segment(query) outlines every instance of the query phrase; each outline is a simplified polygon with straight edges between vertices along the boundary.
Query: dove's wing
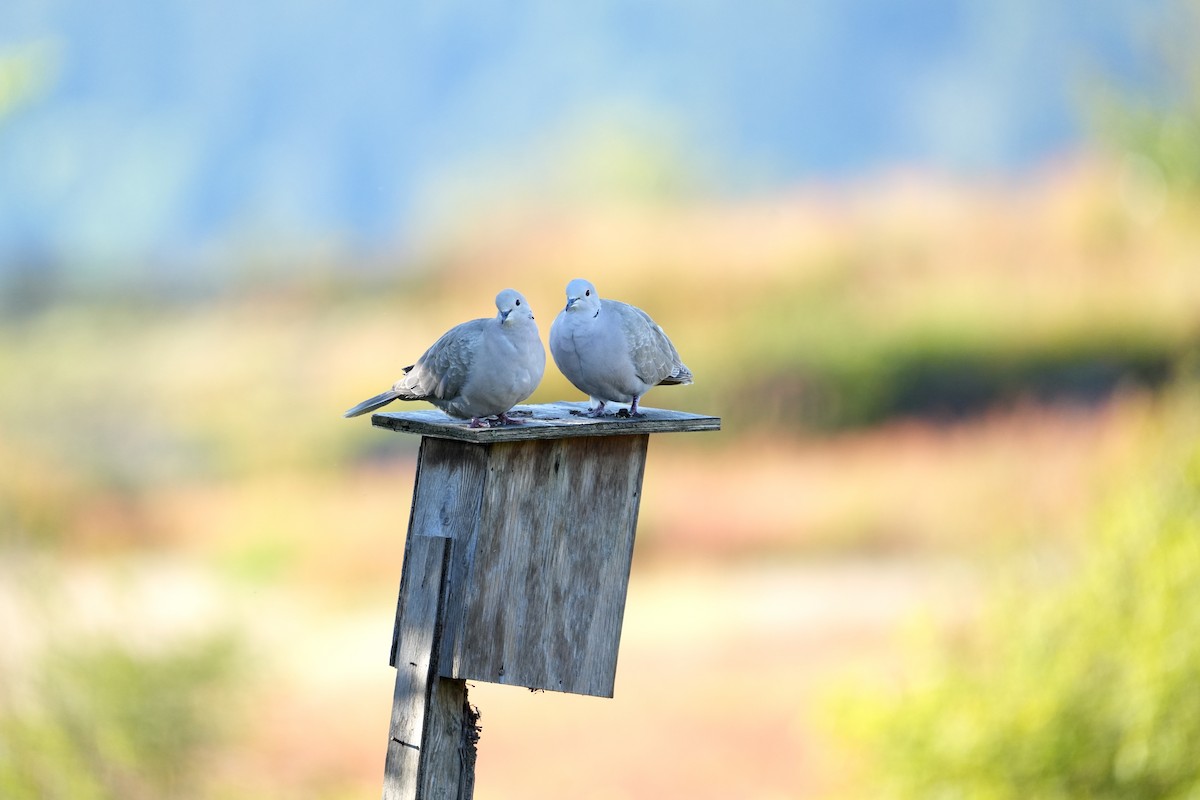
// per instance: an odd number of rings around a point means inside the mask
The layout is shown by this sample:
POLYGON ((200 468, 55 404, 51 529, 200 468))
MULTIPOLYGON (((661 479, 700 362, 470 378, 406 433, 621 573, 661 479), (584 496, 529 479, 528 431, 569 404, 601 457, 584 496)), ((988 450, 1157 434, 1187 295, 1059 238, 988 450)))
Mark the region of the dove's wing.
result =
POLYGON ((453 327, 435 341, 388 391, 360 403, 346 412, 344 416, 356 416, 379 408, 396 399, 428 401, 451 417, 470 419, 472 428, 487 425, 483 418, 497 417, 497 425, 515 422, 505 414, 516 404, 530 396, 542 378, 545 364, 545 353, 532 312, 524 296, 512 289, 504 289, 496 297, 497 317, 471 320, 453 327))
POLYGON ((396 384, 396 389, 402 391, 405 399, 424 399, 453 400, 459 396, 470 375, 485 327, 494 320, 482 318, 459 324, 445 333, 427 350, 396 384))
POLYGON ((613 319, 620 327, 622 335, 628 347, 628 354, 638 379, 651 386, 663 383, 680 383, 685 372, 689 383, 692 376, 683 365, 675 348, 661 327, 645 312, 639 308, 617 301, 604 300, 605 306, 613 312, 613 319))

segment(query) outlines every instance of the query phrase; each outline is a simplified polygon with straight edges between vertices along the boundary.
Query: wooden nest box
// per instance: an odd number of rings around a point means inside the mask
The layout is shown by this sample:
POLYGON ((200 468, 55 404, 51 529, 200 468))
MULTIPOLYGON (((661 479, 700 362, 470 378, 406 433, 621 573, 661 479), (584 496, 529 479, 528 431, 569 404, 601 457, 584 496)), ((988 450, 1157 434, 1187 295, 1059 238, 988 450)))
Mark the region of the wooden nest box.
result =
POLYGON ((611 698, 650 433, 718 430, 719 418, 646 408, 640 417, 592 419, 581 414, 585 403, 560 403, 517 408, 530 415, 524 425, 475 430, 436 411, 374 414, 374 426, 422 435, 390 661, 398 669, 384 797, 470 797, 461 748, 470 743, 473 764, 473 713, 465 699, 465 681, 483 681, 611 698), (430 761, 444 736, 444 747, 459 751, 440 768, 430 761), (460 764, 457 783, 444 778, 460 764), (436 785, 458 786, 453 792, 435 791, 436 785))

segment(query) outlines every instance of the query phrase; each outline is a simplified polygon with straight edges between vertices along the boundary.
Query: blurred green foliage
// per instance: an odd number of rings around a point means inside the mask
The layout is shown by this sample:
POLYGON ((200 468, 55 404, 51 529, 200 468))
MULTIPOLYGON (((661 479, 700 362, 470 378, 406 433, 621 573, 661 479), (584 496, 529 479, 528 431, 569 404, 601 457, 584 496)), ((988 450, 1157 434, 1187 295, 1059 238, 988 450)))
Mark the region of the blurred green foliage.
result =
POLYGON ((1178 0, 1170 4, 1151 37, 1148 56, 1156 68, 1152 91, 1124 92, 1113 89, 1106 91, 1099 105, 1098 131, 1101 138, 1128 155, 1127 167, 1134 192, 1155 191, 1156 185, 1193 194, 1200 193, 1200 53, 1195 46, 1195 35, 1200 26, 1200 3, 1195 0, 1178 0))
MULTIPOLYGON (((655 272, 642 272, 642 247, 611 268, 613 276, 639 275, 637 288, 613 291, 652 310, 671 333, 699 380, 687 389, 656 389, 649 401, 726 418, 731 433, 780 426, 811 433, 870 425, 903 415, 958 416, 1027 400, 1099 401, 1126 384, 1158 386, 1190 361, 1200 338, 1195 310, 1200 292, 1189 225, 1133 233, 1126 245, 1107 245, 1091 254, 1087 218, 1109 216, 1111 202, 1093 201, 1099 211, 1083 209, 1084 222, 1037 227, 1029 237, 1008 218, 971 222, 995 249, 941 242, 954 233, 935 221, 915 226, 865 222, 863 234, 798 251, 787 240, 761 255, 766 278, 748 273, 745 285, 690 280, 667 293, 655 272)), ((0 455, 23 464, 0 476, 0 540, 60 542, 100 505, 133 541, 153 540, 160 532, 143 510, 165 488, 237 482, 257 475, 327 475, 352 465, 412 453, 407 437, 379 437, 367 425, 350 425, 339 415, 352 404, 392 380, 401 368, 452 322, 479 312, 486 302, 461 305, 461 285, 475 281, 468 258, 445 264, 445 272, 385 284, 356 285, 351 278, 314 286, 268 283, 211 297, 64 298, 0 318, 0 455)), ((539 290, 557 300, 559 276, 582 267, 561 265, 562 254, 554 251, 554 275, 547 264, 517 264, 505 281, 539 290)), ((578 396, 550 364, 535 403, 578 396)), ((286 563, 284 549, 261 551, 261 565, 286 563)), ((553 312, 540 304, 543 331, 553 312)), ((584 259, 568 252, 568 265, 584 259)))
MULTIPOLYGON (((692 388, 655 390, 650 403, 723 415, 728 431, 703 446, 738 448, 742 433, 820 431, 875 423, 900 415, 972 412, 1023 399, 1102 399, 1125 382, 1156 385, 1188 362, 1195 347, 1200 293, 1193 228, 1174 219, 1156 228, 1128 224, 1119 237, 1093 239, 1092 223, 1120 217, 1121 207, 1106 197, 1077 203, 1043 221, 1040 207, 1011 214, 985 203, 959 217, 911 209, 893 198, 883 219, 853 209, 842 234, 792 238, 792 221, 822 227, 791 208, 751 225, 654 217, 652 238, 631 237, 610 252, 585 237, 526 250, 490 245, 432 266, 422 276, 367 285, 347 276, 311 284, 264 279, 208 296, 157 294, 152 286, 132 297, 12 292, 0 299, 0 462, 20 465, 0 472, 0 556, 29 550, 101 564, 110 553, 175 548, 193 568, 256 586, 289 584, 337 595, 378 570, 395 579, 370 529, 401 537, 407 497, 374 462, 412 456, 416 442, 341 419, 343 409, 377 391, 449 324, 486 311, 497 281, 531 289, 545 334, 566 275, 591 274, 662 320, 699 379, 692 388), (724 270, 736 280, 694 280, 724 270)), ((190 766, 221 739, 225 692, 241 683, 224 642, 147 653, 104 643, 59 651, 30 668, 42 678, 22 700, 0 674, 0 797, 203 797, 202 780, 192 790, 190 766)), ((1117 705, 1112 686, 1138 680, 1122 663, 1098 658, 1099 640, 1119 656, 1117 632, 1045 610, 1037 623, 1077 654, 1069 665, 997 649, 978 671, 946 669, 946 692, 910 701, 902 713, 876 708, 877 730, 896 732, 883 757, 935 766, 947 786, 982 761, 993 775, 1010 763, 1035 795, 1078 747, 1090 751, 1079 763, 1120 757, 1125 784, 1170 748, 1152 738, 1154 757, 1141 755, 1119 714, 1134 714, 1151 737, 1165 717, 1187 706, 1158 694, 1131 710, 1117 705), (987 712, 986 664, 1016 658, 1026 679, 1046 679, 1024 706, 1014 700, 987 712), (1084 723, 1043 746, 1031 735, 1061 715, 1084 723), (1004 709, 1024 709, 1016 722, 1004 721, 1004 709), (1062 701, 1051 688, 1080 688, 1062 701), (982 738, 977 723, 1004 740, 982 738)), ((550 365, 535 402, 579 397, 550 365)), ((1132 625, 1118 592, 1094 600, 1117 625, 1132 625)), ((1128 703, 1153 693, 1143 687, 1120 696, 1128 703)), ((1149 632, 1133 642, 1147 654, 1149 632)))
MULTIPOLYGON (((1158 386, 1167 381, 1198 346, 1191 338, 1149 328, 1134 329, 1094 324, 1029 336, 997 331, 992 336, 980 327, 935 328, 923 327, 876 336, 865 330, 840 332, 841 341, 830 346, 822 342, 828 331, 807 341, 801 332, 767 372, 754 376, 749 393, 764 399, 772 419, 818 430, 864 427, 907 415, 958 418, 1021 401, 1099 401, 1124 385, 1158 386)), ((788 328, 774 328, 776 335, 788 328)))
POLYGON ((234 638, 220 633, 198 641, 179 642, 160 652, 139 652, 108 638, 57 645, 38 660, 30 681, 14 681, 10 674, 0 695, 0 796, 11 800, 133 800, 157 798, 195 798, 213 796, 207 758, 229 733, 233 712, 239 650, 234 638))
POLYGON ((0 49, 0 122, 23 104, 44 93, 55 80, 60 58, 58 41, 50 40, 41 40, 17 46, 10 46, 0 49))
POLYGON ((884 794, 902 798, 1122 798, 1126 800, 1200 797, 1200 762, 1195 755, 1200 736, 1200 700, 1195 681, 1200 672, 1200 427, 1194 415, 1200 395, 1191 387, 1179 393, 1160 433, 1161 446, 1148 465, 1103 506, 1095 540, 1090 542, 1077 572, 1054 588, 1012 590, 965 642, 951 644, 898 694, 882 694, 857 704, 851 726, 866 742, 884 794))

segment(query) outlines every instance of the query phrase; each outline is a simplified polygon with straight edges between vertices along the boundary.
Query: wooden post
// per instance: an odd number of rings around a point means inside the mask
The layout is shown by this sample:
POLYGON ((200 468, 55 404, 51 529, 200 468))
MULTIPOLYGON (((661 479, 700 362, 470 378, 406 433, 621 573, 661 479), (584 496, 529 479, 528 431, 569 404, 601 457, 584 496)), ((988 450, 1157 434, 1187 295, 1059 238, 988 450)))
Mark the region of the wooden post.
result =
POLYGON ((436 411, 374 414, 374 426, 422 435, 390 659, 397 671, 385 769, 384 800, 463 800, 472 797, 478 713, 467 702, 466 680, 479 680, 611 698, 648 442, 651 432, 719 430, 719 418, 644 408, 642 417, 593 419, 582 415, 585 403, 560 403, 517 408, 529 416, 525 425, 475 430, 436 411))

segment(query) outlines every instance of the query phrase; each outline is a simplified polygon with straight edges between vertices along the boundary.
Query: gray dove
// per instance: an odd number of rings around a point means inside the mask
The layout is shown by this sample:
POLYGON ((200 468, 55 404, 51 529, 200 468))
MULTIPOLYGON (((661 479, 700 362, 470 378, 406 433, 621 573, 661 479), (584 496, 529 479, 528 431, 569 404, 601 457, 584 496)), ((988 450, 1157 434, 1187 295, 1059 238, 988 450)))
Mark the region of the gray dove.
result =
POLYGON ((532 312, 523 294, 506 288, 496 296, 497 316, 463 322, 445 333, 412 365, 404 369, 404 376, 387 391, 362 402, 345 412, 344 417, 354 417, 380 408, 395 400, 426 400, 453 418, 470 419, 470 427, 477 428, 525 421, 507 414, 511 408, 531 395, 543 376, 546 357, 532 312))
POLYGON ((556 365, 574 386, 589 396, 597 404, 587 412, 590 417, 602 416, 607 402, 631 403, 629 415, 639 415, 638 402, 645 392, 655 385, 692 384, 693 377, 664 331, 641 309, 625 303, 600 297, 591 283, 582 279, 574 279, 566 287, 567 304, 554 321, 550 333, 550 349, 556 365))

